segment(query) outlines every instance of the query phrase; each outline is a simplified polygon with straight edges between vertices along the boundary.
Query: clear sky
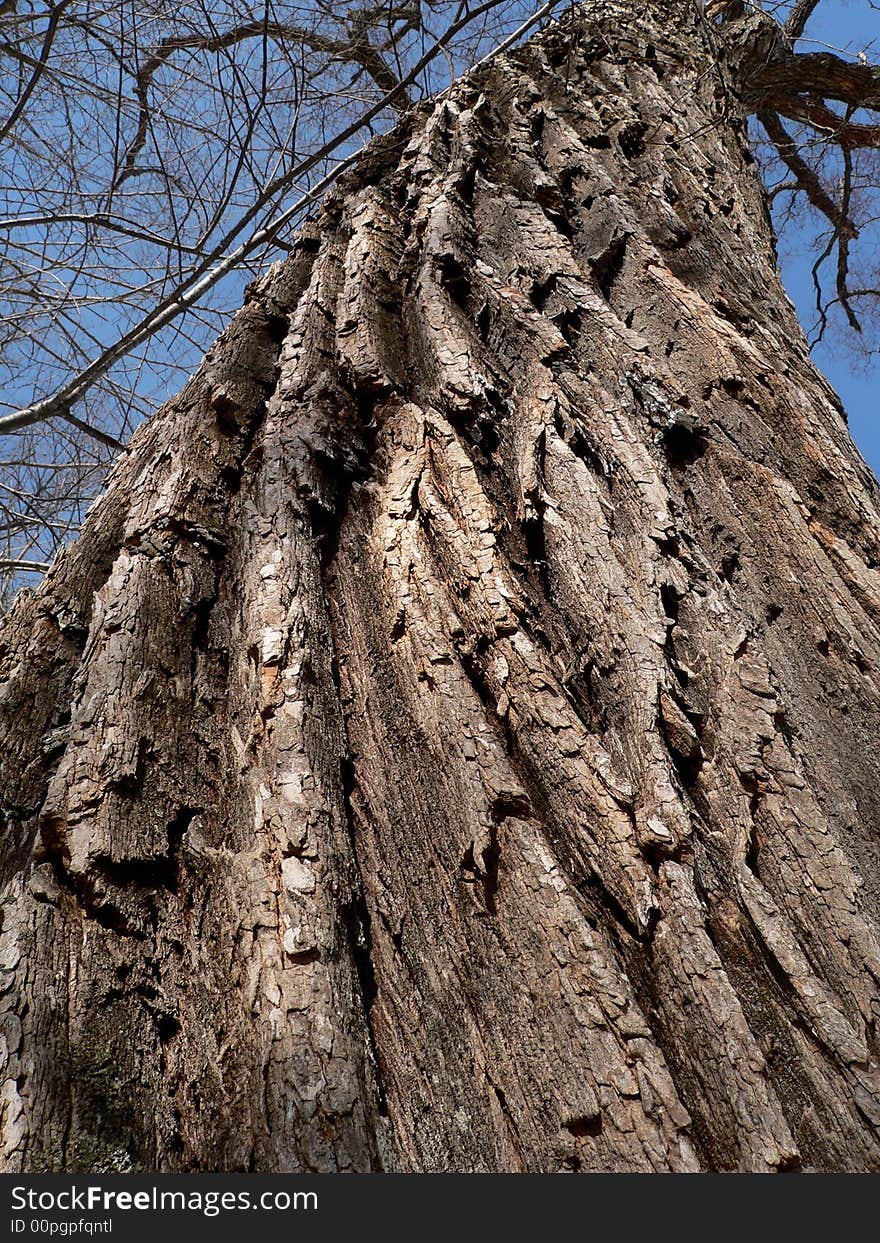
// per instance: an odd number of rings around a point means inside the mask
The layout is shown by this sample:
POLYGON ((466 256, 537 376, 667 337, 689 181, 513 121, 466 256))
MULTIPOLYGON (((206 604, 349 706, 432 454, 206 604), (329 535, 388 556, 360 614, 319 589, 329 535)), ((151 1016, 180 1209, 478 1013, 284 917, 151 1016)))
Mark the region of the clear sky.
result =
MULTIPOLYGON (((819 345, 813 351, 813 359, 839 393, 849 414, 851 433, 863 457, 880 478, 880 358, 876 354, 865 362, 847 348, 838 335, 819 345)), ((855 55, 867 48, 872 61, 880 60, 880 12, 871 9, 866 0, 822 0, 806 32, 816 43, 805 42, 799 47, 801 51, 846 50, 855 55)), ((812 233, 805 230, 785 240, 780 251, 781 267, 786 286, 798 309, 802 322, 808 329, 815 318, 810 269, 815 258, 812 233)))

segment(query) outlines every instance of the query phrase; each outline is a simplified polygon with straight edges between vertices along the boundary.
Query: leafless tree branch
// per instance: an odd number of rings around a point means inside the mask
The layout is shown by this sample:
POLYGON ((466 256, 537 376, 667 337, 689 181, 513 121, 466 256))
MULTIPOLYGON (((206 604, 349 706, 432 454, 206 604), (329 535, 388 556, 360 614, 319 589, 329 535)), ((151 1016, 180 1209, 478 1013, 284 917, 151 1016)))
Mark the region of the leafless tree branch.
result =
POLYGON ((807 23, 821 0, 797 0, 786 21, 784 28, 785 34, 792 42, 800 38, 803 34, 807 23))

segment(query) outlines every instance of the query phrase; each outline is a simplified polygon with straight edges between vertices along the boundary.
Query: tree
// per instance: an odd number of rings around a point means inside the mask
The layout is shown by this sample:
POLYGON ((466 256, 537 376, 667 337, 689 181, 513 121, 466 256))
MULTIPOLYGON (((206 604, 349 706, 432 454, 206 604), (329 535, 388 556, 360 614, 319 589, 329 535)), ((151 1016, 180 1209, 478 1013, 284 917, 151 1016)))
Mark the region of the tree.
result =
POLYGON ((448 86, 458 70, 521 35, 554 7, 554 0, 533 9, 529 0, 330 2, 211 0, 95 5, 94 0, 15 0, 0 7, 0 194, 0 606, 5 608, 23 581, 31 582, 79 527, 116 454, 127 446, 134 428, 182 384, 242 297, 245 282, 289 250, 296 225, 372 134, 385 128, 414 100, 448 86))
MULTIPOLYGON (((0 608, 6 608, 22 583, 32 584, 76 530, 138 422, 155 411, 188 375, 241 299, 245 283, 289 250, 295 229, 335 175, 354 159, 369 135, 386 130, 413 101, 441 93, 460 70, 515 42, 563 2, 520 0, 392 0, 301 3, 297 0, 193 0, 96 6, 93 0, 17 0, 0 6, 0 158, 3 201, 0 236, 0 608)), ((873 44, 837 55, 811 36, 816 0, 742 4, 718 0, 704 9, 722 49, 737 62, 731 85, 753 116, 752 142, 762 162, 782 238, 814 231, 815 314, 805 321, 811 345, 834 337, 859 360, 876 355, 880 201, 876 135, 877 87, 873 44)))
POLYGON ((246 303, 178 397, 138 431, 76 542, 34 593, 20 596, 0 635, 6 745, 0 759, 3 804, 4 1138, 6 1169, 307 1170, 866 1170, 879 1168, 877 1057, 880 583, 880 493, 850 442, 841 405, 816 369, 776 273, 772 230, 736 84, 754 61, 744 38, 719 56, 719 32, 688 2, 590 0, 525 45, 472 71, 439 102, 416 105, 339 180, 286 259, 249 287, 246 303))

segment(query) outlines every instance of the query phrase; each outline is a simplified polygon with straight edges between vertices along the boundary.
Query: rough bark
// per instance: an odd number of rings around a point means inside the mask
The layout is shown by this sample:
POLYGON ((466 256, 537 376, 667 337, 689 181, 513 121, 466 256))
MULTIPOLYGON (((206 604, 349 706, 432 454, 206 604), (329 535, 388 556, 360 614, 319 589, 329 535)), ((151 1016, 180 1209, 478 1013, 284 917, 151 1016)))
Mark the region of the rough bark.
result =
POLYGON ((2 1109, 5 1169, 671 1171, 880 1169, 877 1022, 880 783, 880 495, 851 443, 840 404, 813 366, 778 277, 762 191, 711 34, 691 4, 593 0, 576 17, 478 71, 375 145, 303 231, 292 258, 251 288, 246 305, 178 398, 139 432, 78 540, 0 631, 3 731, 2 1109))

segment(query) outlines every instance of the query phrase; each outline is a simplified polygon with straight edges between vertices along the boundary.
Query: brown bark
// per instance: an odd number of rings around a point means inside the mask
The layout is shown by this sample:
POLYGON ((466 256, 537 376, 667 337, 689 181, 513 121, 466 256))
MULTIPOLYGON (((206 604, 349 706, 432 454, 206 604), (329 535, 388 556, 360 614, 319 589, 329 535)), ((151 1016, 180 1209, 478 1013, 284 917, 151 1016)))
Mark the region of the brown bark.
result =
POLYGON ((880 495, 852 445, 838 401, 813 366, 777 274, 763 193, 702 24, 691 5, 606 0, 474 74, 374 146, 304 230, 291 260, 268 274, 180 396, 140 431, 76 543, 0 631, 3 727, 2 1109, 5 1169, 296 1170, 863 1170, 880 1168, 877 1025, 880 780, 880 495))

